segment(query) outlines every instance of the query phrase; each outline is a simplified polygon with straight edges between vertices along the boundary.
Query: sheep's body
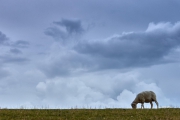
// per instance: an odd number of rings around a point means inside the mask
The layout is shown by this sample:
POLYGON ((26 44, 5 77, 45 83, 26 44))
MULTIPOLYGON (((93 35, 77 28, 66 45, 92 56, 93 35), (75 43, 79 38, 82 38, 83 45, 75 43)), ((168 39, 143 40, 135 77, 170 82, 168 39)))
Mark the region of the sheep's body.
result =
POLYGON ((144 108, 144 103, 150 103, 151 105, 151 110, 153 107, 153 102, 152 104, 153 100, 156 104, 158 109, 158 103, 156 98, 156 94, 152 91, 144 91, 140 93, 136 96, 136 97, 134 101, 133 101, 131 105, 133 107, 131 108, 136 108, 137 104, 140 103, 141 103, 141 109, 144 108))

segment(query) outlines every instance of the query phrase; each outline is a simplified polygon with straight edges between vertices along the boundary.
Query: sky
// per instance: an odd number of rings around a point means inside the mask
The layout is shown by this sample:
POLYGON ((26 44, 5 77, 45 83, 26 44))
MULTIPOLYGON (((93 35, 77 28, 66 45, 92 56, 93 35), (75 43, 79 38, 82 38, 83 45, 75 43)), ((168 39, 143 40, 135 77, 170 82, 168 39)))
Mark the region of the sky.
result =
MULTIPOLYGON (((72 0, 30 0, 32 1, 24 0, 0 0, 0 108, 63 108, 67 109, 72 108, 131 108, 131 103, 139 92, 150 90, 155 92, 160 107, 180 107, 180 93, 179 89, 180 81, 180 18, 179 14, 180 8, 180 0, 117 0, 72 0)), ((150 107, 150 104, 145 104, 145 107, 150 107)))

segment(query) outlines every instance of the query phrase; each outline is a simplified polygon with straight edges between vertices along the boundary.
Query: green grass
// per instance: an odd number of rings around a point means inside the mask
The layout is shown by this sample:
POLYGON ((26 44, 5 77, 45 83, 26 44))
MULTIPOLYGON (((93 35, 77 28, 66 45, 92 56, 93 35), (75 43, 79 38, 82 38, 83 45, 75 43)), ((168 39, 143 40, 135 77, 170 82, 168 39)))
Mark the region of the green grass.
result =
POLYGON ((0 120, 180 120, 180 109, 178 108, 165 108, 163 109, 142 109, 144 110, 138 109, 135 110, 131 109, 0 109, 0 120))

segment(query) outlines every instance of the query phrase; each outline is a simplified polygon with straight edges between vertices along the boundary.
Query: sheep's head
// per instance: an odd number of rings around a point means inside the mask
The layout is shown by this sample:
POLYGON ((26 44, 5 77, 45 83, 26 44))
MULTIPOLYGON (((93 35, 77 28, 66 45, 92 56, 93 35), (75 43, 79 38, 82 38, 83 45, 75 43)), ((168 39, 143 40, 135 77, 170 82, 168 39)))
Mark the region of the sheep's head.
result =
POLYGON ((133 109, 136 109, 137 107, 136 103, 132 103, 131 105, 133 109))

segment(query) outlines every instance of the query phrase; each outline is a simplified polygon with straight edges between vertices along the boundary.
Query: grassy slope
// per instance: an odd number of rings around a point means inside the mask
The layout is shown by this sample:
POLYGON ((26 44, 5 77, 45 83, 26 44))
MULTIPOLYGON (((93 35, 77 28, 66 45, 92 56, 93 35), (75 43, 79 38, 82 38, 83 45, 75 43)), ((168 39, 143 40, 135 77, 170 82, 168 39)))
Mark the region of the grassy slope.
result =
POLYGON ((60 109, 1 109, 0 112, 0 120, 180 120, 180 109, 178 108, 168 108, 164 109, 152 109, 154 110, 149 109, 145 109, 143 110, 139 109, 135 110, 129 109, 70 109, 66 110, 60 109))

